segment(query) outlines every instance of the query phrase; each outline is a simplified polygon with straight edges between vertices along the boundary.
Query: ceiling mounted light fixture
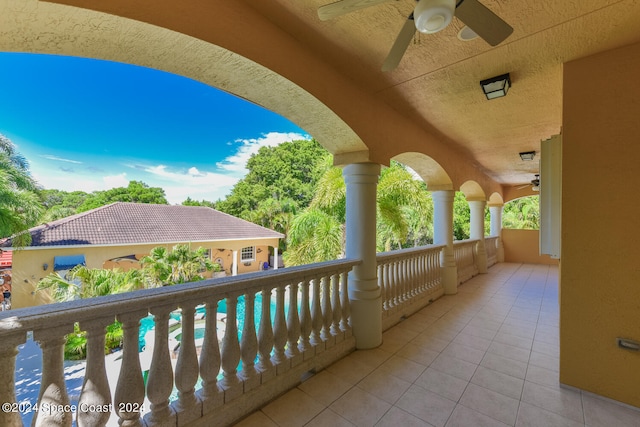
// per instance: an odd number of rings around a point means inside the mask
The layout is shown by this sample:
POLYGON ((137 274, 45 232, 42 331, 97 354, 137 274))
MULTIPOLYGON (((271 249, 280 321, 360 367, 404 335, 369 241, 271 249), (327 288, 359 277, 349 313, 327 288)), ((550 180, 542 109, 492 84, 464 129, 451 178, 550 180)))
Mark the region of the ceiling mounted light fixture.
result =
POLYGON ((505 96, 511 86, 511 82, 510 78, 509 73, 487 79, 480 82, 482 89, 488 100, 505 96))
POLYGON ((454 15, 456 6, 456 0, 420 0, 414 10, 413 17, 416 29, 421 32, 427 34, 432 34, 440 31, 447 27, 451 21, 454 15))
POLYGON ((534 151, 531 151, 527 152, 520 152, 519 155, 522 161, 531 161, 534 159, 536 152, 534 151))

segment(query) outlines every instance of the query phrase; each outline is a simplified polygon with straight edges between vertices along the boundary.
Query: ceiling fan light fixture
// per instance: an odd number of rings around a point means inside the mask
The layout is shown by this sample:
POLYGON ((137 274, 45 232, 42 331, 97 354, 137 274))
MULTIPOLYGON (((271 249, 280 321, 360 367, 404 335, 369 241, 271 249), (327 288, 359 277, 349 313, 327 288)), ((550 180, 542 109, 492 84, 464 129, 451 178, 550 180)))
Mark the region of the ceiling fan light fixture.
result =
POLYGON ((432 34, 440 31, 447 27, 453 18, 455 12, 456 0, 420 0, 416 6, 413 14, 414 18, 414 22, 417 30, 426 34, 432 34))
POLYGON ((485 95, 488 100, 506 96, 507 93, 511 86, 511 82, 509 73, 504 74, 484 80, 481 81, 480 84, 485 95))

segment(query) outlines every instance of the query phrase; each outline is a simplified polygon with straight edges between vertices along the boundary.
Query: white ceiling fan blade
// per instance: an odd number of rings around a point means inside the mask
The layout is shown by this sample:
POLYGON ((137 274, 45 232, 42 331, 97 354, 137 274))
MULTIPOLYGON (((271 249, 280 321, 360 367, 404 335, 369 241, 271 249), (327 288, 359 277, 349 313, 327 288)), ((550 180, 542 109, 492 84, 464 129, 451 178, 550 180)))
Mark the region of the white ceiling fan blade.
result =
POLYGON ((323 21, 331 19, 354 11, 390 1, 392 0, 344 0, 319 7, 318 12, 319 19, 323 21))
POLYGON ((416 30, 412 13, 405 22, 390 51, 382 66, 382 71, 384 72, 393 70, 397 67, 415 34, 416 30))
POLYGON ((459 19, 492 46, 496 46, 504 40, 513 32, 513 28, 494 13, 477 0, 461 0, 456 7, 455 16, 459 19))

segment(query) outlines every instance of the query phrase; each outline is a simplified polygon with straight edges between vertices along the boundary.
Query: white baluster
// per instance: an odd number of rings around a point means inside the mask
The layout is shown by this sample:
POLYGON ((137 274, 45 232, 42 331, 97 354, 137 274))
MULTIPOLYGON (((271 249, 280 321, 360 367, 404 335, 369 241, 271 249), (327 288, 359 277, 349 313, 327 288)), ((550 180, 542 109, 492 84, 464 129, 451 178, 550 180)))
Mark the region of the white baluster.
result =
POLYGON ((324 351, 325 347, 320 333, 322 328, 323 322, 321 307, 321 297, 320 292, 321 278, 317 277, 312 280, 312 286, 313 294, 311 302, 312 329, 310 342, 314 347, 316 355, 317 354, 324 351))
POLYGON ((240 361, 240 346, 238 338, 237 319, 237 296, 226 298, 227 315, 226 328, 225 333, 222 340, 221 363, 223 374, 222 378, 219 384, 225 393, 225 403, 241 395, 242 393, 242 385, 237 375, 237 367, 240 361))
POLYGON ((340 281, 339 274, 334 274, 332 277, 332 309, 333 315, 331 329, 331 333, 336 341, 336 342, 343 341, 344 335, 340 328, 340 322, 342 315, 342 308, 340 298, 340 281))
POLYGON ((112 401, 105 365, 105 339, 106 327, 114 322, 114 317, 97 319, 80 323, 80 328, 87 331, 87 359, 85 375, 81 393, 79 399, 77 417, 77 423, 79 427, 103 427, 108 421, 111 414, 110 410, 112 401), (108 409, 102 413, 95 408, 108 409))
POLYGON ((341 274, 341 289, 342 311, 342 317, 340 325, 345 334, 345 337, 349 337, 352 336, 351 326, 350 319, 350 304, 348 292, 348 272, 346 271, 341 274))
POLYGON ((144 418, 146 425, 159 426, 167 426, 176 424, 176 417, 169 403, 169 398, 172 392, 174 382, 174 378, 168 341, 168 323, 170 316, 170 312, 175 306, 166 306, 154 307, 150 311, 154 318, 154 341, 151 366, 149 372, 146 390, 147 392, 147 397, 151 404, 150 406, 151 412, 146 414, 144 418))
POLYGON ((177 417, 177 426, 185 425, 201 417, 202 409, 195 395, 195 385, 197 381, 199 373, 198 359, 196 350, 194 332, 194 325, 195 307, 196 303, 192 302, 186 302, 181 304, 181 310, 182 314, 181 321, 182 325, 179 352, 176 365, 175 380, 175 385, 178 391, 178 400, 172 405, 177 417))
POLYGON ((123 346, 122 363, 115 392, 114 401, 114 409, 120 418, 119 425, 122 427, 142 427, 141 412, 143 405, 145 393, 144 384, 139 355, 139 331, 140 319, 147 315, 147 310, 129 313, 117 316, 118 321, 122 323, 123 333, 123 346))
POLYGON ((289 363, 291 367, 296 366, 302 362, 303 358, 298 347, 298 341, 300 338, 301 332, 300 321, 298 313, 298 283, 291 283, 289 286, 289 305, 287 319, 287 347, 286 354, 289 359, 289 363))
POLYGON ((274 340, 273 329, 271 319, 271 289, 263 288, 262 293, 262 304, 261 317, 258 335, 258 363, 256 368, 261 376, 261 382, 264 383, 275 376, 274 367, 271 361, 271 351, 274 345, 274 340))
POLYGON ((286 372, 290 366, 285 351, 285 347, 287 340, 287 329, 285 317, 284 303, 285 285, 279 285, 276 290, 276 310, 274 322, 274 353, 272 359, 273 364, 275 365, 277 374, 286 372))
POLYGON ((217 331, 217 320, 218 298, 206 301, 205 330, 205 334, 199 360, 200 375, 202 379, 202 388, 195 393, 202 402, 203 408, 203 415, 208 413, 223 404, 224 400, 224 394, 218 389, 217 378, 221 364, 221 359, 217 331))
POLYGON ((38 399, 39 411, 34 416, 32 423, 35 427, 71 426, 74 413, 68 410, 64 410, 70 403, 64 380, 64 354, 65 334, 73 332, 73 325, 49 329, 42 329, 34 331, 34 340, 38 341, 42 351, 42 374, 40 390, 38 399))
MULTIPOLYGON (((17 347, 26 342, 26 336, 25 332, 17 332, 3 335, 0 341, 0 360, 4 361, 0 365, 0 378, 14 378, 16 357, 18 353, 17 347)), ((0 381, 0 402, 12 405, 16 403, 15 381, 0 381)), ((8 427, 22 427, 21 414, 19 411, 8 411, 2 410, 0 413, 0 425, 8 427)), ((30 402, 30 404, 35 404, 35 402, 30 402)))
POLYGON ((310 337, 312 325, 311 313, 309 307, 310 298, 309 295, 309 284, 308 280, 305 280, 300 283, 301 293, 300 309, 301 325, 299 345, 299 350, 303 353, 305 360, 314 355, 314 350, 310 342, 310 337))
POLYGON ((255 328, 255 295, 252 291, 245 294, 245 313, 241 344, 241 351, 242 369, 239 375, 244 385, 244 393, 259 386, 260 380, 254 366, 257 353, 257 336, 255 328))
POLYGON ((322 301, 322 312, 323 324, 321 332, 321 337, 325 344, 325 348, 331 347, 336 343, 332 336, 330 328, 331 326, 332 312, 331 301, 330 276, 324 276, 321 283, 322 287, 322 291, 321 295, 322 301))

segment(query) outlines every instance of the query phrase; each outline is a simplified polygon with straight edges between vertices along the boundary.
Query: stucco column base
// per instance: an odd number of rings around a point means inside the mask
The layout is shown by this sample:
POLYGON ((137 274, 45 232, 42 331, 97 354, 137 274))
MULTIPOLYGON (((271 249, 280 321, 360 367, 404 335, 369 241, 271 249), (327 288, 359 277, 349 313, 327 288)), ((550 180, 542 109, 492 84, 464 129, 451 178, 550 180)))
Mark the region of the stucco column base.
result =
POLYGON ((498 262, 503 263, 505 258, 504 249, 504 248, 501 236, 499 236, 497 240, 497 251, 496 255, 497 259, 498 262))
POLYGON ((478 272, 481 274, 485 274, 488 273, 488 264, 486 251, 485 244, 484 240, 480 240, 477 244, 476 248, 478 272))
POLYGON ((352 332, 356 340, 356 348, 362 350, 375 348, 382 344, 382 309, 381 292, 376 279, 364 280, 354 279, 349 277, 349 294, 352 332))
POLYGON ((452 248, 446 247, 442 249, 440 255, 441 277, 444 293, 447 295, 457 294, 458 290, 458 285, 457 268, 452 248))

